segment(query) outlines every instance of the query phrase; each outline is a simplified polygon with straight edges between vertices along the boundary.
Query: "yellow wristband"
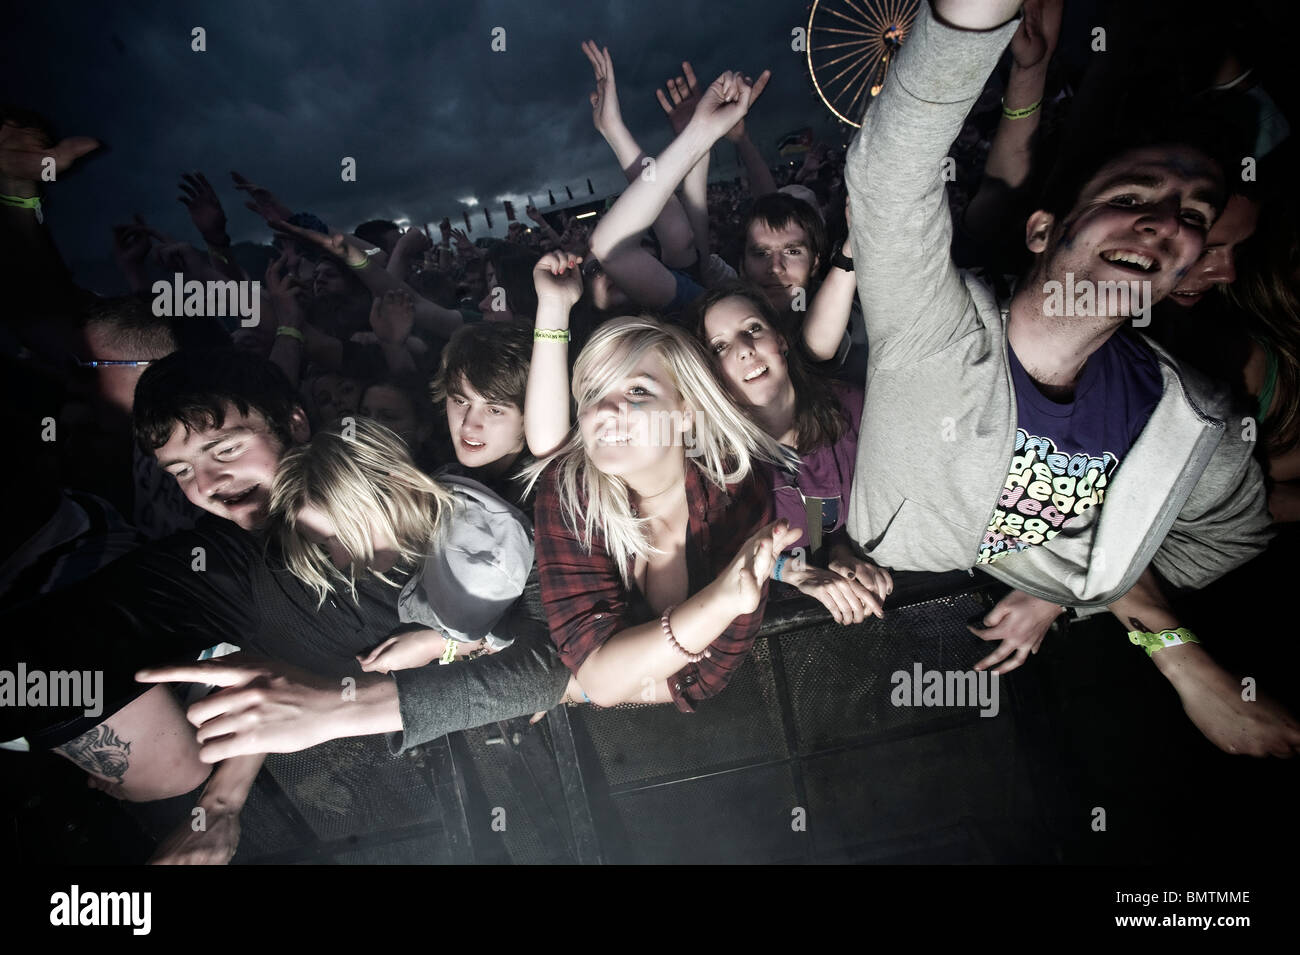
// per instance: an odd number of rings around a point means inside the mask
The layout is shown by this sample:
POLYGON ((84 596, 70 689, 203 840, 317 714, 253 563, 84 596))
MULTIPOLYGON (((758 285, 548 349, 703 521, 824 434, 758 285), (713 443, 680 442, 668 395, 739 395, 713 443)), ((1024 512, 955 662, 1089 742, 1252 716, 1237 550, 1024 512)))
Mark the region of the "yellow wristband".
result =
POLYGON ((276 336, 286 336, 297 340, 302 343, 306 343, 305 335, 298 329, 288 326, 279 326, 276 330, 276 336))
POLYGON ((1042 103, 1041 99, 1028 107, 1017 109, 1008 109, 1005 105, 1005 100, 1003 100, 1002 111, 1002 115, 1007 118, 1013 120, 1022 119, 1032 115, 1040 109, 1042 103))
POLYGON ((553 341, 567 343, 571 340, 570 332, 565 330, 534 328, 534 341, 553 341))

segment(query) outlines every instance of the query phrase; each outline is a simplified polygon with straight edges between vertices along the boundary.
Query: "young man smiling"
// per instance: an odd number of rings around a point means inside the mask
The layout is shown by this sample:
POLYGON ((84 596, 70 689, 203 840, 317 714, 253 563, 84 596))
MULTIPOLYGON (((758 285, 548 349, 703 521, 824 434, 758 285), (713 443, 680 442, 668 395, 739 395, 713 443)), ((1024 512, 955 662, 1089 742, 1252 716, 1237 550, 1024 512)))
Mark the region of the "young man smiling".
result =
MULTIPOLYGON (((857 273, 870 346, 866 398, 848 527, 854 540, 883 567, 937 571, 980 566, 1014 588, 973 632, 1001 645, 977 666, 1006 672, 1024 663, 1064 607, 1112 610, 1178 691, 1189 716, 1209 739, 1228 752, 1288 755, 1300 747, 1300 728, 1283 708, 1265 699, 1243 702, 1240 683, 1211 659, 1162 596, 1155 574, 1176 587, 1200 587, 1263 550, 1269 535, 1262 478, 1224 395, 1142 339, 1121 331, 1132 313, 1122 298, 1112 314, 1058 315, 1048 308, 1048 283, 1149 282, 1148 304, 1170 294, 1193 265, 1224 202, 1222 171, 1206 152, 1172 141, 1102 142, 1103 133, 1068 157, 1024 231, 1035 262, 1006 304, 975 278, 958 273, 948 253, 952 231, 941 168, 947 149, 1015 30, 1016 0, 938 0, 922 6, 916 24, 847 157, 853 249, 871 268, 857 273)), ((1003 107, 1016 115, 1036 105, 1009 101, 1003 107)))
MULTIPOLYGON (((197 747, 212 735, 195 734, 164 687, 143 691, 133 676, 139 668, 187 658, 226 641, 279 664, 275 672, 250 664, 272 690, 292 675, 297 688, 317 693, 302 748, 337 736, 392 732, 396 751, 459 729, 547 709, 561 699, 569 679, 544 632, 526 635, 506 650, 467 664, 399 671, 393 676, 364 673, 356 659, 399 627, 396 590, 367 577, 358 581, 356 601, 338 597, 318 607, 317 597, 268 555, 257 532, 265 520, 279 458, 286 448, 309 437, 307 420, 288 381, 275 365, 257 356, 233 350, 178 352, 149 367, 135 391, 135 436, 177 480, 190 501, 209 513, 192 530, 153 542, 114 562, 89 579, 6 615, 0 668, 67 669, 72 666, 104 672, 104 716, 87 718, 74 708, 31 710, 0 708, 0 739, 26 736, 33 744, 57 749, 118 795, 139 801, 189 792, 208 774, 197 747), (343 702, 342 677, 356 679, 357 702, 343 702)), ((208 820, 205 833, 182 826, 159 851, 165 861, 227 862, 237 848, 239 812, 266 753, 287 748, 259 734, 251 747, 219 766, 200 799, 208 820)), ((405 576, 394 570, 387 576, 402 583, 405 576)))

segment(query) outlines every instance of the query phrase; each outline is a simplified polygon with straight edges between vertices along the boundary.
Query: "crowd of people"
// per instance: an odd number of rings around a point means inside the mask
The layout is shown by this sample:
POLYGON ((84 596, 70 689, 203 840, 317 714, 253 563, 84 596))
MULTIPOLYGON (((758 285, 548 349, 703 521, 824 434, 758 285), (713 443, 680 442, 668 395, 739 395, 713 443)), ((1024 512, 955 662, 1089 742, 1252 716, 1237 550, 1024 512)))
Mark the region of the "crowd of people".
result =
POLYGON ((818 143, 796 163, 773 164, 745 131, 770 75, 727 72, 705 85, 687 62, 657 95, 674 137, 644 176, 646 155, 624 122, 610 49, 582 43, 593 72, 592 119, 628 183, 599 218, 555 220, 530 205, 503 241, 476 243, 444 219, 437 235, 375 219, 344 232, 236 172, 230 185, 275 237, 271 245, 232 244, 219 192, 202 172, 183 173, 178 187, 202 246, 163 235, 138 217, 113 231, 113 251, 131 293, 106 299, 80 288, 61 263, 40 212, 42 160, 69 169, 96 142, 54 139, 42 118, 6 106, 0 141, 0 213, 5 261, 25 276, 5 326, 6 422, 18 445, 0 586, 4 626, 0 669, 103 672, 104 709, 0 707, 0 738, 60 752, 116 797, 149 801, 195 791, 209 824, 179 829, 159 847, 155 862, 228 862, 238 846, 240 811, 267 753, 301 750, 332 738, 385 733, 395 753, 457 730, 570 705, 669 704, 688 714, 724 689, 755 643, 772 585, 798 589, 845 627, 887 614, 896 571, 980 570, 1010 590, 972 633, 990 645, 976 669, 1007 673, 1028 662, 1062 612, 1110 611, 1173 686, 1194 725, 1226 752, 1288 756, 1300 749, 1300 725, 1279 701, 1251 696, 1202 643, 1177 600, 1263 553, 1276 524, 1300 519, 1300 254, 1294 199, 1272 185, 1292 146, 1287 121, 1241 49, 1222 48, 1203 85, 1137 123, 1098 125, 1093 104, 1052 67, 1064 0, 927 2, 848 150, 818 143), (710 183, 710 155, 727 139, 745 175, 710 183), (254 316, 210 303, 260 281, 254 316), (182 710, 170 683, 219 686, 182 710), (527 613, 523 592, 538 581, 544 620, 527 613))

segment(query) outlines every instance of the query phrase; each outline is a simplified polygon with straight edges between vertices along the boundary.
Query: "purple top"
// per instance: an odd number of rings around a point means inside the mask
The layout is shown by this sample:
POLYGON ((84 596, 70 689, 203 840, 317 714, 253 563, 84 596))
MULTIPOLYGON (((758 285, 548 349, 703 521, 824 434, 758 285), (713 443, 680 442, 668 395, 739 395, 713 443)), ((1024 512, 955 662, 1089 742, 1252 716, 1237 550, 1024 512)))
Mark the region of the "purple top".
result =
POLYGON ((977 563, 986 563, 1049 541, 1080 519, 1087 510, 1103 504, 1108 483, 1144 427, 1162 395, 1163 379, 1154 355, 1139 341, 1121 332, 1112 335, 1086 360, 1071 402, 1056 402, 1040 393, 1013 350, 1008 350, 1018 409, 1018 426, 1009 474, 981 547, 977 563))
POLYGON ((808 548, 811 543, 807 527, 807 514, 804 497, 823 498, 823 543, 834 532, 843 528, 848 511, 849 497, 857 454, 858 437, 863 407, 863 389, 835 380, 830 386, 848 421, 848 428, 835 444, 823 445, 800 457, 801 465, 797 475, 774 467, 767 467, 773 493, 776 518, 786 518, 792 526, 803 530, 801 537, 791 548, 808 548))

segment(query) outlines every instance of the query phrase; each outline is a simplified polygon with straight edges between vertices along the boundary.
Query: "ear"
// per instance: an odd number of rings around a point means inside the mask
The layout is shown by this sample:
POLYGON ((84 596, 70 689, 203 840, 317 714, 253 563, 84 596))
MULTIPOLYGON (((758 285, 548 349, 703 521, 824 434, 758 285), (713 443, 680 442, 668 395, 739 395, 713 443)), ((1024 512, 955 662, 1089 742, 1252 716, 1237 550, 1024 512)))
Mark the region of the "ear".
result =
POLYGON ((1036 210, 1028 219, 1026 223, 1026 247, 1034 254, 1040 254, 1046 250, 1050 234, 1055 222, 1054 216, 1050 213, 1043 210, 1036 210))
POLYGON ((295 405, 289 420, 289 434, 295 444, 302 444, 310 440, 311 432, 309 421, 301 405, 295 405))

